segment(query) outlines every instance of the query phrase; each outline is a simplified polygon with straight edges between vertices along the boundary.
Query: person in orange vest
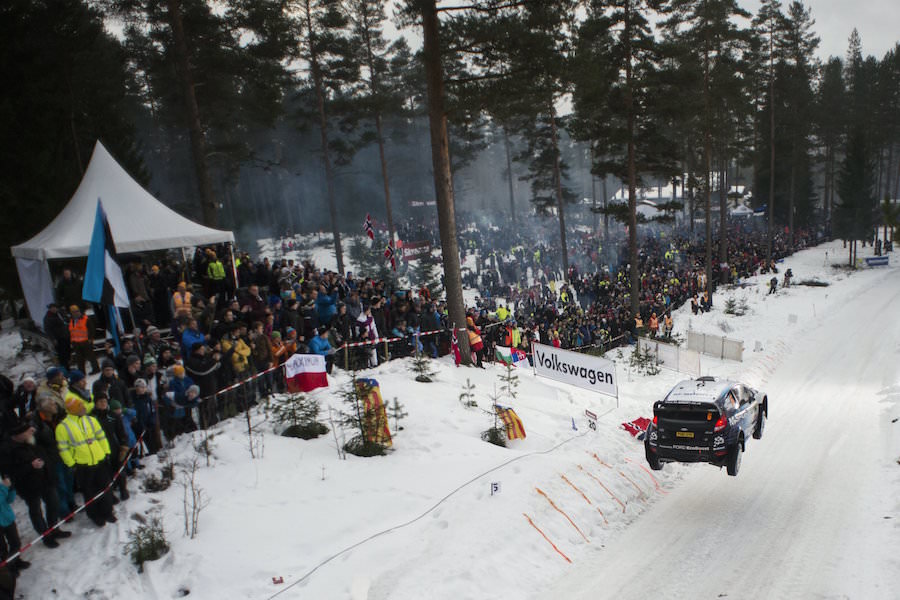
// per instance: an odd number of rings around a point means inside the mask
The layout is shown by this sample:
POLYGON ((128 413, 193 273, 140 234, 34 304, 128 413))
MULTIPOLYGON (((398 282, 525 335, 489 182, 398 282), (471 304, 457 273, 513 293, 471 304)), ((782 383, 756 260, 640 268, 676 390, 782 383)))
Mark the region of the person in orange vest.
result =
POLYGON ((70 318, 68 322, 68 329, 71 348, 74 361, 80 371, 85 372, 85 363, 90 361, 91 369, 90 375, 100 372, 99 364, 93 350, 94 326, 87 316, 82 314, 80 308, 76 305, 69 306, 70 318))
POLYGON ((664 323, 665 337, 667 338, 671 338, 673 329, 673 320, 671 316, 671 312, 667 312, 664 319, 664 323))
POLYGON ((655 312, 652 312, 649 321, 649 333, 651 338, 657 337, 659 329, 659 321, 657 316, 655 312))
POLYGON ((466 317, 467 328, 467 332, 469 340, 469 344, 471 351, 475 354, 476 360, 476 366, 480 368, 484 368, 483 363, 483 351, 484 345, 480 333, 480 329, 475 324, 471 316, 466 317))
POLYGON ((187 284, 183 281, 178 283, 176 292, 173 293, 172 300, 172 312, 175 318, 190 317, 191 315, 192 303, 191 304, 192 296, 191 292, 187 291, 187 284))

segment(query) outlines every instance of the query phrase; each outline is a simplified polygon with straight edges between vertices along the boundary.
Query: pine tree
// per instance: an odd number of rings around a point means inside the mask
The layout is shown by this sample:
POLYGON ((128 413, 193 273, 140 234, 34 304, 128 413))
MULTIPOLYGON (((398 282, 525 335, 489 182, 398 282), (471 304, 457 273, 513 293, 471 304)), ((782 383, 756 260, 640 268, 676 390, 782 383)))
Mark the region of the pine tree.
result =
POLYGON ((493 393, 489 397, 491 404, 491 411, 490 413, 492 425, 486 430, 481 433, 482 440, 501 447, 506 447, 507 437, 506 428, 502 424, 497 410, 500 397, 495 387, 493 393))
MULTIPOLYGON (((749 13, 738 7, 736 0, 671 0, 666 10, 670 15, 664 24, 667 33, 689 51, 681 54, 682 59, 691 61, 702 76, 700 91, 703 109, 700 127, 703 134, 703 188, 706 217, 706 260, 707 290, 712 294, 713 272, 711 205, 711 176, 713 169, 714 152, 718 153, 719 163, 726 164, 730 152, 727 138, 747 108, 748 102, 745 73, 750 69, 744 57, 749 46, 749 31, 738 27, 739 18, 749 17, 749 13)), ((727 256, 727 236, 724 229, 727 213, 725 190, 727 186, 725 178, 720 176, 720 256, 727 256)))
POLYGON ((412 270, 412 279, 417 287, 426 287, 434 300, 440 299, 444 291, 437 270, 437 261, 428 255, 417 260, 412 270))
POLYGON ((310 398, 302 394, 273 395, 271 402, 273 414, 276 422, 286 426, 281 435, 288 437, 298 437, 304 439, 312 439, 328 432, 328 428, 318 421, 320 410, 319 402, 314 398, 310 398))
POLYGON ((431 361, 416 345, 416 351, 414 356, 411 361, 410 370, 415 373, 415 381, 425 383, 430 383, 437 372, 433 370, 431 361))
POLYGON ((305 83, 315 99, 315 119, 320 135, 320 146, 325 174, 328 206, 338 272, 344 274, 345 270, 340 230, 338 226, 336 196, 335 191, 334 152, 343 153, 345 161, 347 154, 342 141, 331 137, 331 111, 334 105, 344 101, 350 93, 350 89, 359 79, 359 65, 355 62, 347 29, 348 20, 339 0, 299 0, 295 5, 297 18, 295 23, 302 39, 301 56, 309 66, 305 83))
MULTIPOLYGON (((7 246, 20 244, 38 232, 65 206, 83 175, 95 143, 99 139, 128 172, 142 184, 150 182, 139 149, 134 123, 146 117, 146 110, 137 95, 138 86, 123 45, 105 29, 103 15, 91 4, 79 1, 10 0, 0 3, 0 78, 4 82, 0 110, 0 204, 8 209, 0 211, 0 231, 7 246)), ((12 259, 0 261, 0 288, 14 296, 19 284, 12 259)))
POLYGON ((846 154, 838 178, 838 191, 841 201, 835 206, 834 225, 835 234, 845 240, 851 241, 849 252, 849 265, 852 267, 856 241, 870 239, 873 226, 873 212, 875 208, 873 171, 870 156, 870 151, 864 132, 858 127, 849 132, 846 154))
POLYGON ((463 387, 458 400, 467 408, 476 407, 478 406, 477 401, 474 399, 475 395, 474 393, 475 387, 467 377, 466 383, 463 387))
POLYGON ((400 425, 400 420, 408 416, 408 412, 404 412, 404 405, 400 404, 396 396, 394 397, 391 405, 390 406, 390 417, 394 419, 394 430, 399 431, 403 429, 400 425))
POLYGON ((639 307, 639 266, 637 236, 637 191, 642 174, 672 173, 674 147, 662 132, 661 113, 666 99, 665 88, 658 72, 659 47, 651 32, 648 19, 656 3, 645 0, 596 0, 589 3, 587 17, 580 27, 576 49, 574 102, 576 116, 573 126, 576 138, 590 142, 594 161, 592 172, 599 176, 613 175, 619 178, 628 190, 628 207, 617 208, 619 218, 627 218, 628 231, 630 299, 632 312, 636 314, 639 307))
POLYGON ((519 384, 519 380, 516 369, 511 363, 505 363, 505 371, 498 376, 501 382, 500 390, 510 399, 514 401, 517 397, 517 388, 519 384))

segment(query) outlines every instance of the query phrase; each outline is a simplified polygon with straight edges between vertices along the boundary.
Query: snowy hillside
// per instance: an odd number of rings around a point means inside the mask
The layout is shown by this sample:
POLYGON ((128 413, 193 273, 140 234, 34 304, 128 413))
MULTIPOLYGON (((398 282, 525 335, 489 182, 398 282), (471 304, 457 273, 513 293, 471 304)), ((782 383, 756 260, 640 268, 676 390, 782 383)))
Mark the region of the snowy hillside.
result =
MULTIPOLYGON (((176 598, 292 598, 369 600, 524 598, 550 589, 550 597, 570 597, 553 591, 561 579, 577 574, 591 598, 624 597, 607 595, 587 574, 606 562, 605 547, 626 543, 646 512, 658 513, 677 495, 689 491, 699 473, 716 478, 702 488, 706 494, 734 488, 736 480, 707 465, 670 465, 650 475, 643 460, 643 446, 619 426, 624 421, 651 415, 650 404, 686 375, 666 370, 651 378, 628 370, 628 349, 617 360, 619 400, 535 377, 530 369, 519 367, 519 397, 509 401, 523 421, 528 436, 504 449, 482 442, 479 434, 492 424, 489 398, 503 369, 455 368, 448 356, 438 362, 435 383, 414 383, 408 361, 395 361, 364 373, 378 380, 386 403, 398 399, 408 414, 394 433, 393 449, 387 457, 338 459, 333 434, 309 441, 280 437, 260 406, 251 416, 264 430, 264 457, 251 459, 244 417, 214 427, 212 465, 202 464, 196 479, 211 503, 200 515, 199 534, 194 540, 183 536, 182 488, 176 484, 162 493, 139 492, 139 482, 130 481, 131 499, 117 506, 119 523, 98 530, 82 514, 68 527, 75 534, 54 551, 39 545, 25 555, 34 565, 20 576, 20 590, 28 598, 176 598), (139 574, 122 550, 135 515, 149 516, 155 510, 163 516, 172 550, 139 574), (479 408, 466 408, 457 399, 467 379, 475 385, 479 408), (601 416, 597 432, 586 427, 585 408, 601 416)), ((768 438, 749 447, 743 468, 750 473, 790 430, 782 423, 784 398, 768 386, 800 340, 816 331, 823 319, 858 297, 897 279, 897 268, 866 269, 850 274, 831 266, 846 261, 839 242, 801 252, 786 261, 798 281, 817 278, 829 287, 797 286, 766 296, 766 275, 750 280, 748 287, 717 295, 712 313, 694 317, 687 306, 674 313, 676 336, 690 328, 744 340, 743 364, 702 357, 702 374, 739 377, 770 392, 772 410, 768 438), (736 317, 722 311, 729 296, 746 301, 747 315, 736 317)), ((871 425, 883 474, 868 490, 887 498, 897 498, 900 445, 889 420, 900 415, 900 373, 896 367, 897 337, 855 346, 852 319, 834 333, 848 353, 885 352, 894 356, 892 372, 885 372, 874 411, 880 423, 871 425)), ((336 369, 329 388, 316 391, 324 416, 341 405, 338 393, 349 377, 336 369)), ((180 438, 170 457, 179 465, 193 457, 200 434, 180 438)), ((876 526, 895 527, 898 506, 893 500, 893 521, 876 522, 870 530, 853 531, 854 539, 888 539, 876 526)), ((22 503, 16 503, 23 540, 34 537, 22 503)), ((154 457, 140 477, 160 472, 160 462, 154 457)), ((885 572, 889 581, 900 585, 900 568, 885 572)), ((833 569, 811 557, 809 569, 833 569)), ((857 313, 855 320, 869 321, 878 315, 857 313)), ((898 555, 895 528, 889 555, 898 555)), ((707 564, 704 568, 711 578, 717 567, 707 564)))

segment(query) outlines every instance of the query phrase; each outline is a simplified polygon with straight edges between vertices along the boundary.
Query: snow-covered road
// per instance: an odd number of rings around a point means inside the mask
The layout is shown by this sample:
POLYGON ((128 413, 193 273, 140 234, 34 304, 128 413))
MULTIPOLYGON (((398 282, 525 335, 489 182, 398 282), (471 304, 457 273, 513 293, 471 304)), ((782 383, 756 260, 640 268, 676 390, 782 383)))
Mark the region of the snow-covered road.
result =
POLYGON ((678 598, 835 598, 884 599, 900 597, 896 584, 900 530, 895 517, 896 502, 887 483, 897 472, 879 417, 883 396, 900 376, 897 341, 900 337, 900 321, 894 317, 900 302, 900 279, 893 277, 874 283, 834 312, 810 323, 791 351, 784 356, 764 388, 770 397, 768 426, 762 441, 750 440, 739 477, 733 478, 710 466, 698 466, 668 494, 611 541, 601 553, 575 567, 539 597, 575 599, 678 598))

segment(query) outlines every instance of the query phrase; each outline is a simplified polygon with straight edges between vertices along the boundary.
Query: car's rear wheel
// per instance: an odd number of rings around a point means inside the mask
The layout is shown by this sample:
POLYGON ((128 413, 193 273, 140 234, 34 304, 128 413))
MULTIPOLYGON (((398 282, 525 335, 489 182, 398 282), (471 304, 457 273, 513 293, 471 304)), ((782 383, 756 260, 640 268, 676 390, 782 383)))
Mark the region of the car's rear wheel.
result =
POLYGON ((753 433, 753 439, 761 439, 763 435, 765 428, 765 424, 766 418, 764 409, 760 408, 756 426, 753 433))
POLYGON ((658 471, 662 469, 662 465, 659 460, 658 456, 649 450, 649 446, 645 441, 645 452, 646 458, 651 470, 658 471))
POLYGON ((740 469, 743 451, 740 441, 730 449, 726 465, 727 473, 730 476, 737 476, 740 469))

